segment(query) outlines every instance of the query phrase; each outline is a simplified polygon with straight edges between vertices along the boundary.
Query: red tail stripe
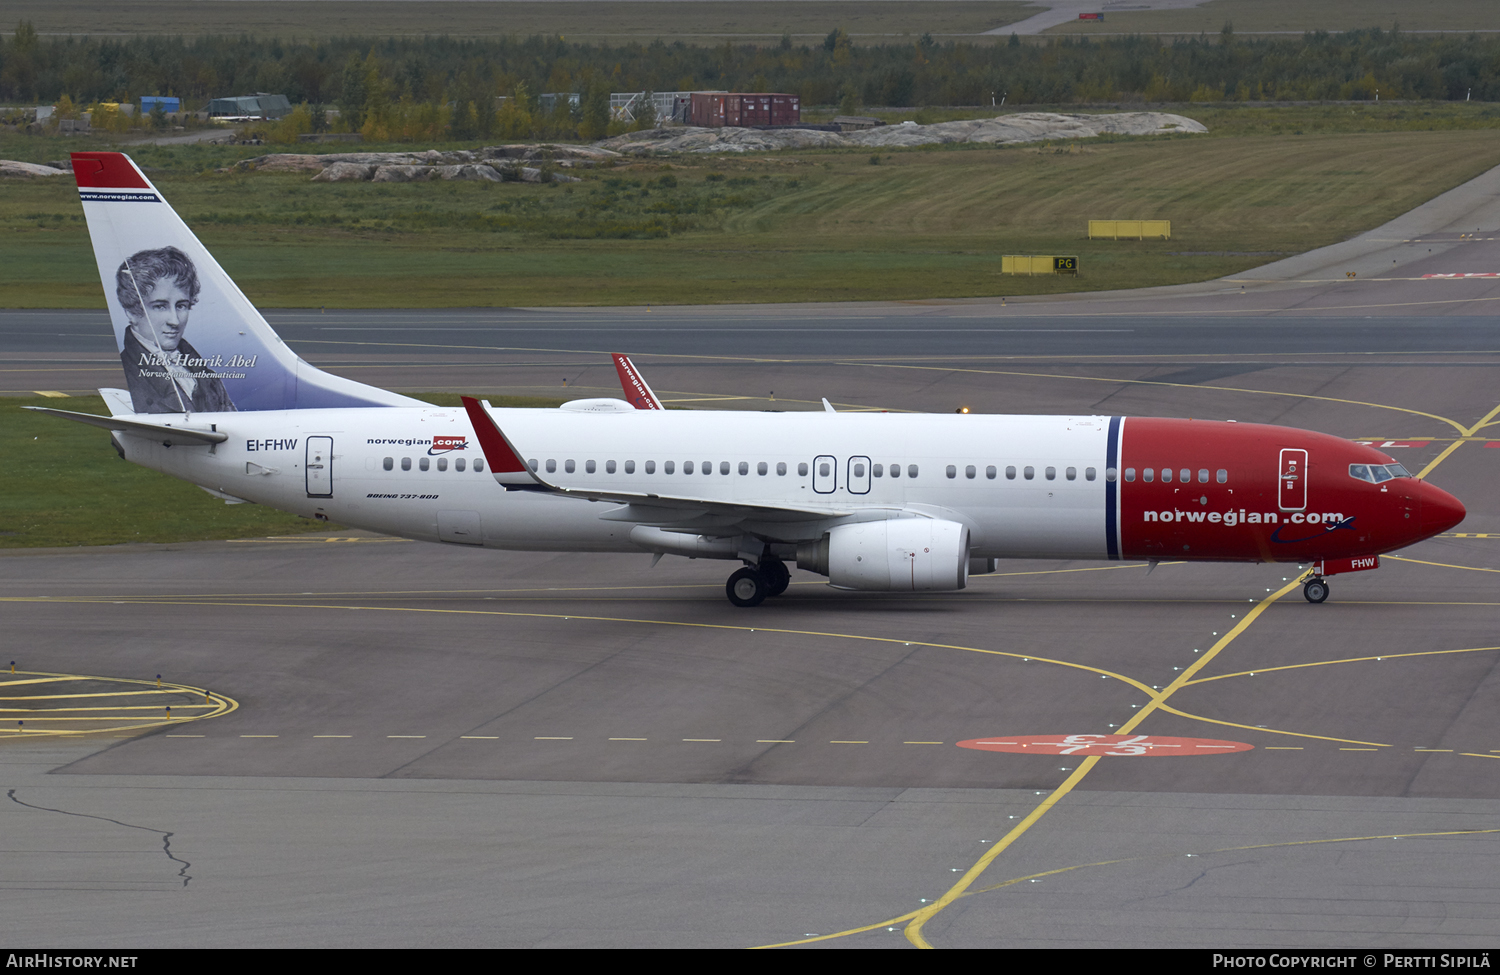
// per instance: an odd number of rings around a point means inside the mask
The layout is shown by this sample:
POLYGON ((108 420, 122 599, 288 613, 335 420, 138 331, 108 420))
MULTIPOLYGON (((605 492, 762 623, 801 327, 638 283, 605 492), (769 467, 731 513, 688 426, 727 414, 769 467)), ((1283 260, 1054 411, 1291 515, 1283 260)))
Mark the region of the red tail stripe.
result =
POLYGON ((70 154, 78 188, 94 188, 149 189, 149 185, 124 154, 108 152, 74 152, 70 154))

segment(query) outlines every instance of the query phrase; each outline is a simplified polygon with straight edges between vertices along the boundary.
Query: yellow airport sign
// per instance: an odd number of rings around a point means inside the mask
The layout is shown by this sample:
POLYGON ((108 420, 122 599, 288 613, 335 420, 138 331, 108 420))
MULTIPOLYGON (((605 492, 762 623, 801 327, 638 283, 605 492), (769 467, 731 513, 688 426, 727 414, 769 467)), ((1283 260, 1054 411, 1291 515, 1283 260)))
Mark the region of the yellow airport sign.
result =
POLYGON ((1044 255, 1003 255, 1001 273, 1006 274, 1024 274, 1028 275, 1045 274, 1078 274, 1078 258, 1074 256, 1044 255))
POLYGON ((1088 225, 1088 238, 1129 239, 1142 239, 1150 238, 1171 239, 1171 224, 1169 220, 1089 220, 1088 225))

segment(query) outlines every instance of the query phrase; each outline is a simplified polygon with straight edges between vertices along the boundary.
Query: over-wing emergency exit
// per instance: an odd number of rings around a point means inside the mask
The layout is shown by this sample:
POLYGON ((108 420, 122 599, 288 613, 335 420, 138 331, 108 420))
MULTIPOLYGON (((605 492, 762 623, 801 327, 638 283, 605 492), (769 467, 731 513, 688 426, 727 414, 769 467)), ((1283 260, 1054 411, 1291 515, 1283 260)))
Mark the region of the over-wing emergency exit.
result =
POLYGON ((257 502, 306 516, 417 539, 516 550, 653 553, 738 562, 725 590, 735 605, 752 606, 787 589, 792 563, 844 589, 891 592, 958 590, 1001 558, 1274 562, 1313 565, 1304 593, 1312 603, 1327 598, 1327 575, 1376 567, 1379 555, 1445 531, 1466 516, 1460 501, 1415 477, 1378 449, 1332 436, 1284 427, 1197 420, 1079 416, 801 412, 745 413, 667 410, 627 357, 614 357, 626 399, 580 399, 556 409, 498 409, 466 397, 463 409, 445 409, 325 373, 290 351, 128 157, 117 153, 74 153, 74 168, 126 374, 126 390, 102 390, 111 417, 43 411, 108 429, 122 458, 192 482, 224 500, 257 502))

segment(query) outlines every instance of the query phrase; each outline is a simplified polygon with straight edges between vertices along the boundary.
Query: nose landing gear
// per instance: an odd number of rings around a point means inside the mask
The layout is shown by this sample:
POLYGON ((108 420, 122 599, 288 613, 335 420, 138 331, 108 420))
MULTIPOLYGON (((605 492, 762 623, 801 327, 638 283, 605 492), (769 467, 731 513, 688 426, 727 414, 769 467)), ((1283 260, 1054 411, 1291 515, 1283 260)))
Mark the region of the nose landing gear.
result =
POLYGON ((741 607, 752 607, 758 605, 768 597, 778 595, 785 591, 790 581, 790 572, 784 563, 777 559, 765 559, 756 566, 747 565, 735 571, 726 582, 726 593, 732 604, 741 607))
POLYGON ((1311 603, 1316 604, 1324 602, 1329 594, 1329 585, 1323 578, 1314 578, 1307 581, 1303 586, 1304 597, 1311 603))

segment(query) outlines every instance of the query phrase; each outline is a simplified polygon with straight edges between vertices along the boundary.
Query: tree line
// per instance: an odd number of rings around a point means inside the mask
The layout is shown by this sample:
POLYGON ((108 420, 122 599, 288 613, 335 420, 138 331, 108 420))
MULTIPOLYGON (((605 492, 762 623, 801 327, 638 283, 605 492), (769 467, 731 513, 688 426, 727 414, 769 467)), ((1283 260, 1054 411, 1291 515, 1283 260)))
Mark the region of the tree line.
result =
POLYGON ((597 126, 580 106, 545 113, 535 96, 544 92, 668 91, 704 89, 787 92, 800 95, 804 104, 889 106, 988 105, 1003 98, 1007 106, 1098 102, 1289 101, 1390 99, 1500 101, 1500 36, 1415 34, 1378 28, 1287 37, 1238 37, 1228 24, 1219 34, 1187 38, 1058 38, 1039 43, 939 43, 926 36, 903 43, 857 45, 839 28, 817 44, 778 43, 695 46, 679 43, 583 44, 552 37, 478 39, 349 37, 306 42, 243 37, 42 38, 24 22, 0 47, 0 103, 54 104, 65 96, 77 104, 132 100, 144 94, 177 95, 197 109, 213 97, 264 92, 286 94, 294 104, 338 106, 342 126, 361 129, 373 118, 389 128, 440 128, 475 136, 597 126))

